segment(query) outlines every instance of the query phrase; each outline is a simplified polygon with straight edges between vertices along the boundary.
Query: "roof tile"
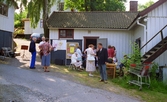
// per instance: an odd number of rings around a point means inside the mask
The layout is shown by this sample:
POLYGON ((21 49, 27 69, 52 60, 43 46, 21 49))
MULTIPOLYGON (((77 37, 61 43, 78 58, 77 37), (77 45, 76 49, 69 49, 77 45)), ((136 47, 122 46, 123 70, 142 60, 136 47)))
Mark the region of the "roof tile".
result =
POLYGON ((53 12, 49 18, 47 22, 49 29, 50 27, 53 28, 98 28, 115 29, 128 29, 128 28, 134 21, 138 16, 138 12, 53 12))

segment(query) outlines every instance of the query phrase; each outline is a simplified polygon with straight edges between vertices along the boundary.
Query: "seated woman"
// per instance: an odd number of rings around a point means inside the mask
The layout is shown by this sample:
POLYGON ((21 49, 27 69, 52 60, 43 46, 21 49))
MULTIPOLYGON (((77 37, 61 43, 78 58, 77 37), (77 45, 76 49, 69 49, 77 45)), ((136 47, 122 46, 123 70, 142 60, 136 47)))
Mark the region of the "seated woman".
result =
POLYGON ((74 64, 76 66, 74 67, 81 68, 82 62, 77 60, 78 58, 77 57, 77 53, 75 52, 76 53, 72 54, 71 59, 71 64, 74 64))

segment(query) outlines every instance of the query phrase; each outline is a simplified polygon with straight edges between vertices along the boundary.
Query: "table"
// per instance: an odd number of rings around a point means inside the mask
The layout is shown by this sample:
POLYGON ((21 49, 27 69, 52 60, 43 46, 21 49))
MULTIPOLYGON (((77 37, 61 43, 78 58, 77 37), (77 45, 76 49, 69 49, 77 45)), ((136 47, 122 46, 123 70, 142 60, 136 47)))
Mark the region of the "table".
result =
POLYGON ((116 65, 114 64, 106 63, 107 73, 109 76, 112 76, 112 74, 114 79, 116 75, 116 65))

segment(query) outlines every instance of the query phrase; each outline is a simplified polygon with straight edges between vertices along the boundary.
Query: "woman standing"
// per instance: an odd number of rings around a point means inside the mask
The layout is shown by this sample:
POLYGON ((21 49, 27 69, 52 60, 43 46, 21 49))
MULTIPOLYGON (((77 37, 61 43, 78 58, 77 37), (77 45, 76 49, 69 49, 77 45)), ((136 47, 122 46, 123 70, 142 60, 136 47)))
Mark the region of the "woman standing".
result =
POLYGON ((96 70, 95 65, 95 57, 94 59, 95 54, 93 50, 93 46, 94 47, 91 43, 89 46, 85 51, 85 53, 87 53, 86 67, 86 71, 89 72, 89 76, 92 77, 93 76, 92 73, 93 72, 96 70))
POLYGON ((40 51, 41 49, 43 54, 41 55, 43 55, 42 58, 42 62, 41 63, 43 67, 44 65, 44 72, 49 72, 48 69, 48 68, 50 65, 50 52, 52 49, 52 47, 49 43, 49 39, 46 39, 44 43, 41 45, 40 46, 40 51))
POLYGON ((118 61, 116 56, 117 52, 115 46, 113 46, 114 52, 113 62, 116 63, 118 62, 116 61, 118 61))

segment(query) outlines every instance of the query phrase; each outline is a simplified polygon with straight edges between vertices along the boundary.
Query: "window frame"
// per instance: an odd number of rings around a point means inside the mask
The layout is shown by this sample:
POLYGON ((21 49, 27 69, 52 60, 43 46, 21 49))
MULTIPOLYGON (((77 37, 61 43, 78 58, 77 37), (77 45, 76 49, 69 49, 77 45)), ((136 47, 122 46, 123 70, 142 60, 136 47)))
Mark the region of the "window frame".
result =
POLYGON ((64 38, 74 39, 74 29, 63 29, 59 29, 58 37, 59 39, 64 38), (66 36, 65 37, 61 37, 60 35, 60 31, 63 30, 67 31, 65 32, 66 36), (71 37, 67 36, 67 32, 68 30, 72 30, 72 36, 71 37))
POLYGON ((5 6, 1 9, 0 14, 1 15, 8 17, 8 13, 9 7, 6 5, 2 3, 0 3, 1 8, 3 6, 5 6), (5 14, 5 12, 6 12, 6 13, 5 14))
POLYGON ((64 11, 64 2, 60 2, 59 4, 58 2, 58 11, 64 11))
POLYGON ((40 19, 40 28, 43 28, 43 19, 40 19))

